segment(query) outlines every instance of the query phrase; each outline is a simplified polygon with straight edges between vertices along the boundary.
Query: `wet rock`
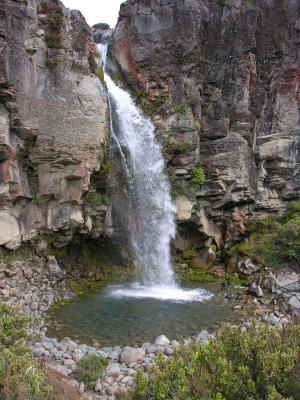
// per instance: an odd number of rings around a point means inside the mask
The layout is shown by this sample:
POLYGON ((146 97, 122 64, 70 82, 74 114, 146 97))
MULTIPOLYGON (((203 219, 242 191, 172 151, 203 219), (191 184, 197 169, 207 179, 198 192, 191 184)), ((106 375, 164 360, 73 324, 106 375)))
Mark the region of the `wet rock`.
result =
POLYGON ((233 293, 229 293, 225 295, 225 298, 229 301, 235 300, 233 299, 235 298, 233 293))

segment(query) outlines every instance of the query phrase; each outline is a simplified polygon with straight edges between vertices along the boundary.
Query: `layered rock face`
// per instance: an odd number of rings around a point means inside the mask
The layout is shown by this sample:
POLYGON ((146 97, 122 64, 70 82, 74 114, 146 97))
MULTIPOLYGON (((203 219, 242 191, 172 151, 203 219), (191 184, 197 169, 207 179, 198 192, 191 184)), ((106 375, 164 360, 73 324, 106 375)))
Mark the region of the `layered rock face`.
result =
POLYGON ((93 41, 91 30, 80 13, 66 9, 58 0, 31 0, 25 1, 1 0, 0 5, 0 184, 0 244, 12 249, 41 232, 64 230, 67 237, 76 227, 84 233, 92 232, 96 236, 104 232, 103 221, 106 215, 108 207, 102 204, 95 190, 105 162, 108 137, 108 109, 106 93, 101 79, 103 75, 102 62, 93 41), (83 202, 83 195, 88 192, 88 201, 83 202))
POLYGON ((176 246, 183 249, 208 239, 208 244, 214 241, 215 245, 228 247, 244 233, 247 219, 284 211, 290 202, 300 198, 300 151, 299 98, 300 54, 300 4, 297 0, 132 0, 122 4, 111 53, 119 76, 136 97, 144 111, 150 115, 157 128, 157 135, 164 147, 170 179, 176 189, 179 229, 176 246), (200 164, 206 175, 206 182, 191 195, 189 185, 192 172, 200 164))

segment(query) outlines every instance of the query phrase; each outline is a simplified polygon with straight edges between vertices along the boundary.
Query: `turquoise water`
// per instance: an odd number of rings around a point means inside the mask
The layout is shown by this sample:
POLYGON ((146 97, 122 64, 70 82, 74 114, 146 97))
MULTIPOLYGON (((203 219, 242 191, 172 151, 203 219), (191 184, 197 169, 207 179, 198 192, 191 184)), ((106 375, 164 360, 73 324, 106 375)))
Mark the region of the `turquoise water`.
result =
POLYGON ((233 320, 233 313, 224 302, 224 292, 218 291, 217 287, 212 285, 199 287, 198 285, 190 292, 191 286, 182 288, 189 293, 197 292, 199 296, 193 296, 188 300, 183 302, 176 297, 170 300, 147 297, 140 297, 134 292, 129 298, 125 287, 119 286, 104 288, 96 292, 89 293, 67 304, 50 316, 47 336, 60 338, 68 336, 82 343, 92 343, 93 340, 97 340, 101 346, 126 345, 140 345, 144 342, 153 342, 158 335, 165 334, 170 340, 194 335, 205 329, 212 332, 224 321, 233 320), (123 296, 124 289, 127 295, 123 296))

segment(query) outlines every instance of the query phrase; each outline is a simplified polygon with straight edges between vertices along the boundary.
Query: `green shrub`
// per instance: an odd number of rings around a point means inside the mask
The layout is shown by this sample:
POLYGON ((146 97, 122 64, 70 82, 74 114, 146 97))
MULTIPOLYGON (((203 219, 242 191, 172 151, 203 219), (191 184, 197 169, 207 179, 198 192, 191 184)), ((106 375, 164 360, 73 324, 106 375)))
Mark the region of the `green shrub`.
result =
POLYGON ((188 100, 190 101, 188 101, 190 106, 193 106, 201 103, 201 99, 197 97, 193 97, 188 100))
POLYGON ((92 207, 94 208, 103 204, 103 199, 100 193, 94 192, 88 192, 85 194, 84 201, 85 205, 88 206, 92 207))
POLYGON ((97 381, 98 379, 102 377, 105 368, 108 364, 108 360, 105 359, 93 354, 87 357, 83 358, 77 362, 77 367, 76 374, 79 380, 85 382, 83 383, 88 383, 97 381))
POLYGON ((200 211, 202 207, 202 203, 201 202, 197 200, 195 204, 195 209, 198 211, 200 211))
POLYGON ((170 172, 169 176, 169 180, 171 187, 172 191, 171 189, 172 198, 174 198, 174 199, 180 195, 183 195, 188 197, 192 197, 191 188, 190 186, 185 179, 176 175, 170 172))
POLYGON ((183 115, 186 111, 186 104, 179 104, 181 105, 177 105, 174 107, 174 111, 176 112, 183 113, 183 115))
POLYGON ((49 68, 53 68, 57 66, 56 65, 59 63, 57 61, 49 59, 50 58, 46 58, 45 62, 45 66, 49 68))
POLYGON ((184 250, 182 253, 182 257, 187 260, 192 258, 195 257, 196 254, 194 250, 190 249, 191 250, 184 250))
POLYGON ((201 166, 198 167, 192 170, 191 174, 192 176, 191 183, 196 186, 201 185, 205 182, 205 174, 201 166))
POLYGON ((164 104, 164 103, 168 101, 169 97, 168 93, 164 93, 160 95, 153 101, 154 106, 159 107, 164 104))
POLYGON ((54 12, 55 13, 51 13, 48 17, 48 22, 52 29, 58 29, 63 23, 64 18, 63 17, 61 14, 54 12))
POLYGON ((229 325, 223 326, 216 342, 210 341, 204 346, 195 341, 188 347, 183 346, 168 360, 161 355, 156 359, 156 364, 149 369, 147 378, 139 370, 135 380, 136 385, 135 389, 131 394, 131 400, 159 400, 163 399, 190 400, 255 400, 300 399, 299 369, 300 365, 300 328, 299 324, 281 331, 277 328, 261 325, 257 326, 254 321, 246 332, 241 326, 235 327, 229 325))
POLYGON ((176 141, 178 142, 171 143, 168 147, 168 153, 174 156, 185 152, 189 150, 191 146, 191 144, 187 142, 182 142, 176 141))
POLYGON ((53 48, 60 49, 64 47, 61 44, 61 39, 59 34, 55 34, 51 33, 52 34, 47 35, 45 41, 46 39, 46 43, 48 47, 49 48, 53 48))
POLYGON ((16 309, 4 303, 0 303, 0 398, 4 400, 28 400, 38 400, 47 399, 51 391, 51 387, 44 384, 46 375, 44 370, 34 361, 32 351, 28 348, 24 346, 27 341, 34 339, 33 335, 28 332, 28 328, 31 320, 29 317, 25 317, 16 311, 16 309))
POLYGON ((152 104, 148 103, 144 103, 142 106, 143 113, 147 115, 150 115, 154 110, 154 108, 152 104))
POLYGON ((300 202, 290 204, 289 210, 282 216, 276 216, 272 215, 262 219, 250 221, 247 226, 248 236, 241 242, 231 248, 228 253, 230 255, 237 253, 251 258, 265 267, 276 267, 288 262, 294 264, 299 265, 300 261, 300 202))

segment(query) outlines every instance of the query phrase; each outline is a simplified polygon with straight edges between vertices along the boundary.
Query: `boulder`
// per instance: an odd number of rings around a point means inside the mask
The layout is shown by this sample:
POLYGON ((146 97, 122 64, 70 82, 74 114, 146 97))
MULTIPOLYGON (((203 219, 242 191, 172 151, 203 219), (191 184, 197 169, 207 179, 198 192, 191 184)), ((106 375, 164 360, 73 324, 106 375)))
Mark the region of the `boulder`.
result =
POLYGON ((13 216, 6 212, 0 212, 0 245, 5 245, 8 249, 13 249, 19 246, 20 244, 21 238, 20 233, 19 226, 16 219, 13 216))
POLYGON ((208 331, 204 330, 200 332, 196 337, 199 342, 204 345, 210 340, 211 336, 208 331))
POLYGON ((190 220, 192 215, 193 204, 192 203, 187 197, 183 196, 178 196, 176 199, 176 214, 178 222, 186 222, 190 220))
POLYGON ((162 335, 158 336, 155 340, 155 344, 162 346, 166 346, 170 344, 170 340, 164 335, 162 335))
POLYGON ((300 303, 299 299, 295 296, 293 296, 289 299, 288 304, 293 308, 291 309, 300 310, 300 303))
POLYGON ((247 293, 248 294, 253 295, 257 297, 263 297, 263 291, 260 286, 255 283, 254 283, 248 288, 247 293))
POLYGON ((58 264, 56 259, 55 257, 50 255, 49 257, 48 255, 48 267, 50 274, 58 278, 61 278, 62 276, 62 271, 58 264))
POLYGON ((121 354, 120 359, 121 363, 128 364, 126 365, 142 360, 145 354, 145 350, 141 348, 129 348, 127 347, 121 354))
POLYGON ((162 346, 157 344, 153 344, 147 348, 146 351, 147 354, 158 354, 159 351, 162 351, 163 353, 164 347, 162 346))
POLYGON ((278 288, 283 288, 289 285, 297 283, 300 277, 300 275, 291 269, 287 267, 282 267, 274 271, 274 275, 276 279, 276 284, 278 288))
POLYGON ((120 365, 116 364, 111 364, 113 365, 109 365, 106 370, 105 375, 109 377, 118 377, 120 374, 120 365))
POLYGON ((247 275, 250 275, 258 271, 261 267, 261 265, 253 263, 253 262, 251 259, 247 258, 238 262, 238 269, 242 272, 247 275))

